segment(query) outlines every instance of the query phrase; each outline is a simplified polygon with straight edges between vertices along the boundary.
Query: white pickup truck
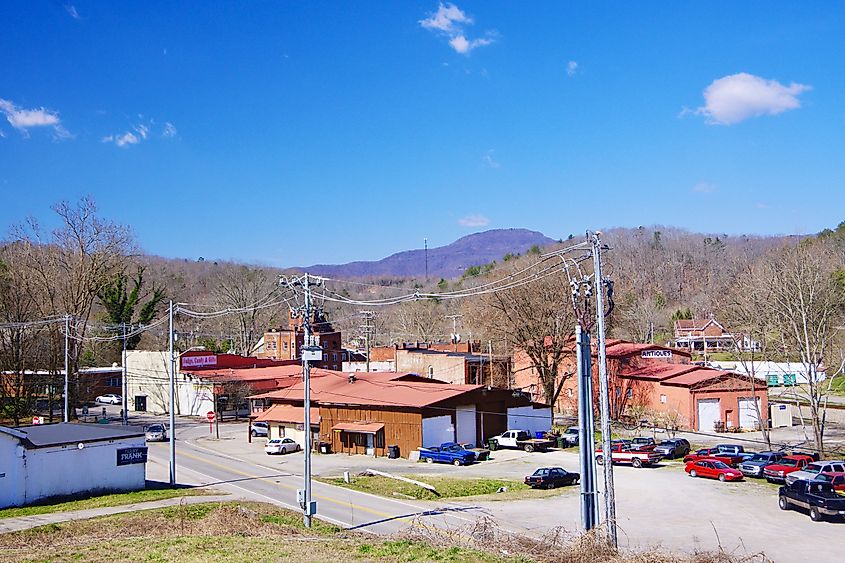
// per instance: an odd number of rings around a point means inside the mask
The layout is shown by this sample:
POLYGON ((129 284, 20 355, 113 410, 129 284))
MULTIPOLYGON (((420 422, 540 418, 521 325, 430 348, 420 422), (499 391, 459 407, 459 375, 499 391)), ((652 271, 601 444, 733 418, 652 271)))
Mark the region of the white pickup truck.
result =
POLYGON ((489 439, 490 449, 501 447, 506 448, 522 449, 527 452, 542 451, 555 446, 555 440, 531 438, 531 434, 527 431, 523 430, 509 430, 499 435, 489 439))

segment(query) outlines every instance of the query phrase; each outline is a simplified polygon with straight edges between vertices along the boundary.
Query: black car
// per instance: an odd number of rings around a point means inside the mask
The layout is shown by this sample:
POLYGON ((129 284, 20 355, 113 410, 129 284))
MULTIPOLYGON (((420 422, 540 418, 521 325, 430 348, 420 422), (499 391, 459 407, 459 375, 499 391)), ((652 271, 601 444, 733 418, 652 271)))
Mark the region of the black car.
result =
POLYGON ((813 480, 803 480, 799 479, 787 486, 779 487, 779 507, 783 510, 787 510, 793 507, 798 507, 809 511, 810 518, 814 521, 821 521, 828 517, 836 517, 841 518, 845 517, 845 499, 837 494, 830 483, 813 480))
POLYGON ((783 452, 774 452, 770 451, 757 453, 753 455, 739 464, 738 468, 745 476, 754 477, 764 477, 763 471, 766 466, 778 463, 786 456, 783 452))
POLYGON ((525 484, 533 488, 545 488, 549 489, 578 483, 580 477, 578 473, 568 472, 562 468, 558 467, 538 468, 532 475, 525 477, 525 484))
POLYGON ((690 452, 691 448, 690 444, 686 439, 680 438, 673 439, 668 439, 663 441, 655 447, 654 451, 662 455, 667 458, 676 458, 685 456, 690 452))

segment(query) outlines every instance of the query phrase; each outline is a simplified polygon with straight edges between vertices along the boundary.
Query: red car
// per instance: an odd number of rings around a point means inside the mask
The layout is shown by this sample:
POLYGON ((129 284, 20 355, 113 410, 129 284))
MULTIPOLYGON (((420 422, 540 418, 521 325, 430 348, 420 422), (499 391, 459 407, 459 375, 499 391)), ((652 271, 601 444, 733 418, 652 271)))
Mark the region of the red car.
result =
POLYGON ((777 463, 771 465, 765 466, 763 472, 768 482, 785 482, 785 476, 796 471, 802 470, 810 463, 814 461, 813 457, 806 455, 791 455, 785 457, 777 463))
POLYGON ((724 453, 720 452, 717 448, 707 448, 703 449, 699 449, 694 453, 689 454, 682 459, 686 463, 692 462, 704 459, 717 460, 729 466, 735 466, 743 461, 743 456, 738 454, 724 453))
POLYGON ((698 459, 700 460, 691 461, 686 464, 685 471, 692 477, 704 477, 717 479, 723 482, 728 481, 738 481, 743 480, 743 474, 739 471, 730 467, 719 459, 711 458, 698 459))
POLYGON ((832 474, 822 473, 815 479, 821 481, 830 482, 834 490, 837 491, 845 492, 845 476, 841 475, 836 475, 832 474))

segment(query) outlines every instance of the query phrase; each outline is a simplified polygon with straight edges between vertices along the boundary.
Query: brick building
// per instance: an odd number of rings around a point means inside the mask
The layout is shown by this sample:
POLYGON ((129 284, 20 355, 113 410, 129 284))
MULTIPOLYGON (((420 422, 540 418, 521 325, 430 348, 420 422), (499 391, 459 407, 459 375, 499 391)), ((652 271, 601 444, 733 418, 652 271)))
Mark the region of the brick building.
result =
MULTIPOLYGON (((280 327, 264 333, 263 345, 255 355, 260 358, 279 360, 298 360, 301 356, 301 351, 304 344, 304 336, 303 319, 299 317, 294 318, 288 314, 288 327, 280 327)), ((312 366, 324 369, 341 371, 343 362, 347 360, 347 353, 342 346, 342 336, 340 331, 336 331, 326 317, 316 313, 311 323, 311 327, 314 344, 320 346, 323 350, 323 360, 318 362, 312 362, 312 366)))
MULTIPOLYGON (((767 421, 768 408, 765 382, 730 372, 705 367, 691 363, 689 352, 652 344, 640 344, 616 340, 608 340, 606 346, 609 381, 611 416, 615 419, 644 416, 668 422, 681 427, 710 431, 737 427, 752 429, 767 421)), ((559 373, 564 379, 555 406, 555 411, 573 414, 577 412, 577 363, 574 344, 562 360, 559 373)), ((536 371, 524 353, 517 352, 514 357, 514 386, 529 393, 535 401, 544 400, 536 371)), ((598 385, 597 354, 593 347, 594 404, 598 406, 598 385)))

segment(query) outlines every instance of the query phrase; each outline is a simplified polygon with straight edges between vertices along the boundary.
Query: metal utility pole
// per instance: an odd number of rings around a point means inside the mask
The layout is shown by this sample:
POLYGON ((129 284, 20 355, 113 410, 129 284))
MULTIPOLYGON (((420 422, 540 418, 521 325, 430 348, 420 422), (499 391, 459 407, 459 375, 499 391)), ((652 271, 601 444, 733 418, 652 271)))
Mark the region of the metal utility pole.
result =
POLYGON ((586 532, 598 526, 598 516, 596 498, 597 494, 595 470, 594 443, 594 422, 593 417, 591 351, 589 333, 578 324, 575 329, 576 337, 576 351, 578 374, 579 449, 581 477, 580 481, 581 493, 581 517, 582 527, 586 532))
POLYGON ((169 301, 169 353, 170 357, 169 382, 170 387, 169 410, 169 434, 170 456, 169 467, 170 485, 175 487, 176 481, 176 456, 175 433, 175 406, 176 384, 174 346, 174 319, 173 300, 169 301))
POLYGON ((600 399, 600 409, 602 436, 602 450, 604 454, 605 461, 603 465, 604 483, 605 521, 609 543, 614 547, 618 546, 616 519, 615 494, 611 453, 611 429, 609 395, 609 387, 606 358, 604 293, 605 281, 602 274, 601 252, 602 246, 599 233, 591 233, 590 237, 594 267, 594 272, 596 308, 596 321, 600 399))
POLYGON ((127 396, 128 392, 127 375, 127 367, 126 363, 127 355, 127 340, 126 323, 123 323, 123 337, 122 342, 123 346, 122 359, 122 423, 124 426, 128 425, 128 400, 127 396))
POLYGON ((305 274, 300 278, 280 279, 280 285, 293 288, 302 286, 304 295, 302 305, 291 311, 292 316, 302 315, 303 323, 303 345, 301 355, 303 367, 303 380, 304 394, 303 401, 305 437, 304 442, 304 489, 298 491, 298 499, 303 511, 303 523, 306 528, 310 528, 312 524, 312 517, 317 511, 317 503, 312 501, 311 472, 312 436, 310 420, 310 361, 322 361, 322 349, 312 341, 311 328, 311 321, 314 310, 311 291, 311 287, 322 285, 323 279, 305 274))
POLYGON ((424 238, 424 245, 425 267, 425 277, 427 283, 429 281, 428 266, 428 255, 427 238, 424 238))
POLYGON ((64 390, 63 415, 63 420, 65 423, 69 422, 69 334, 70 316, 65 314, 64 321, 64 390))
POLYGON ((370 362, 371 336, 374 327, 370 324, 374 316, 374 311, 360 311, 360 314, 364 317, 365 325, 359 327, 364 331, 366 346, 366 372, 370 372, 370 362))

